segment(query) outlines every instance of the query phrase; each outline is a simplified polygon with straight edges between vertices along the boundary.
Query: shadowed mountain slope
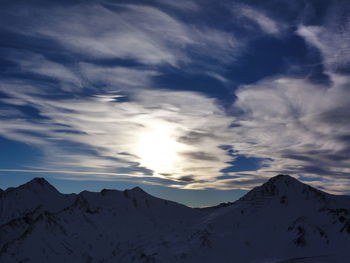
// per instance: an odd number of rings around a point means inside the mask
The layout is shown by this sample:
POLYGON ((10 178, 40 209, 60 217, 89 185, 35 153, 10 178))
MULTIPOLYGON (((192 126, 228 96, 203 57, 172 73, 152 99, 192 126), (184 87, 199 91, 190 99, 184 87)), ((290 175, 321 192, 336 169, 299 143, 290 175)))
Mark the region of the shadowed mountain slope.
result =
POLYGON ((80 263, 137 262, 267 262, 275 263, 292 262, 304 263, 323 262, 343 262, 344 257, 350 258, 347 248, 350 244, 350 197, 331 195, 306 185, 287 175, 280 175, 272 178, 262 185, 253 189, 240 199, 232 203, 204 209, 193 209, 180 204, 151 196, 138 187, 123 191, 105 189, 100 192, 92 192, 84 191, 79 194, 64 195, 60 193, 43 178, 37 178, 21 186, 0 192, 0 262, 76 262, 80 263))

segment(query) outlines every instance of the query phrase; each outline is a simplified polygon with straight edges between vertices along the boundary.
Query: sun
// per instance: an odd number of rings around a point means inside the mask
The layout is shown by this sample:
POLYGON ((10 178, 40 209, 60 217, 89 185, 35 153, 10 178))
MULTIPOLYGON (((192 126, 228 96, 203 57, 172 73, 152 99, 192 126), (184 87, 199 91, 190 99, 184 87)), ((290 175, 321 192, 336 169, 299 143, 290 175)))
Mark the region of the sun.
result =
POLYGON ((140 159, 141 165, 145 167, 154 171, 156 175, 160 176, 165 173, 171 173, 179 167, 176 167, 181 160, 180 159, 179 152, 181 148, 181 144, 177 141, 175 137, 168 129, 162 128, 157 128, 159 129, 150 130, 141 134, 137 143, 137 155, 140 159))

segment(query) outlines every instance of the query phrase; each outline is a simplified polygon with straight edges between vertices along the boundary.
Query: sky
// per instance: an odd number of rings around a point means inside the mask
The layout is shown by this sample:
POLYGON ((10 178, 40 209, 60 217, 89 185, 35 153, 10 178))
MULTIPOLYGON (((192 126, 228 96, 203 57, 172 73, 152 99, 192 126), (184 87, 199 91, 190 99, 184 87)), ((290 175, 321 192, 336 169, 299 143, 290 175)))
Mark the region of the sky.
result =
POLYGON ((16 186, 37 176, 44 177, 63 193, 78 192, 84 190, 99 191, 103 188, 122 189, 139 186, 154 195, 193 206, 206 206, 237 199, 247 191, 278 174, 288 174, 323 190, 336 194, 350 194, 350 3, 346 0, 248 0, 242 1, 176 0, 131 1, 103 0, 28 0, 1 0, 0 5, 0 188, 16 186))

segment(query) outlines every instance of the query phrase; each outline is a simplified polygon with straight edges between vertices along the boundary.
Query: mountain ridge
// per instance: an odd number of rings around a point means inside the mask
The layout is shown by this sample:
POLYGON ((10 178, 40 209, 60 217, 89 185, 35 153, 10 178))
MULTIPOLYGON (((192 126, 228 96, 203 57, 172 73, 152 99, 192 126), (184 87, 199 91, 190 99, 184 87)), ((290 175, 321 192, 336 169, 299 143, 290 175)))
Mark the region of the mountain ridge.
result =
POLYGON ((0 208, 0 262, 76 262, 80 263, 125 262, 230 262, 231 259, 238 263, 255 262, 297 262, 302 263, 325 262, 340 263, 344 257, 350 256, 346 248, 350 243, 350 203, 349 198, 329 194, 307 185, 290 176, 279 175, 269 179, 265 184, 254 188, 238 200, 222 205, 201 209, 191 208, 175 202, 154 197, 138 187, 122 191, 107 189, 96 192, 83 191, 78 194, 65 195, 60 193, 43 178, 36 178, 25 184, 1 193, 0 208))

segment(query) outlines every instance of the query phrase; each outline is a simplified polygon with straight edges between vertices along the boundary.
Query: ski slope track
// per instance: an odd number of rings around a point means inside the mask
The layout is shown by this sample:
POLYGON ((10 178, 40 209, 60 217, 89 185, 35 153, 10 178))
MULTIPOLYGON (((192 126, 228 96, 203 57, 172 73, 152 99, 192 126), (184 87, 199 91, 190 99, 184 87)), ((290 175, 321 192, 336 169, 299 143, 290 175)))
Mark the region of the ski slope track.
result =
POLYGON ((287 175, 279 175, 272 178, 262 185, 253 189, 237 201, 208 208, 191 208, 174 202, 153 197, 137 187, 130 190, 121 191, 104 189, 100 192, 91 192, 85 191, 78 194, 61 194, 43 178, 37 178, 21 186, 0 191, 0 262, 7 263, 31 262, 36 263, 46 262, 55 263, 69 262, 80 263, 180 262, 259 263, 339 263, 350 262, 350 197, 332 195, 313 188, 287 175))

